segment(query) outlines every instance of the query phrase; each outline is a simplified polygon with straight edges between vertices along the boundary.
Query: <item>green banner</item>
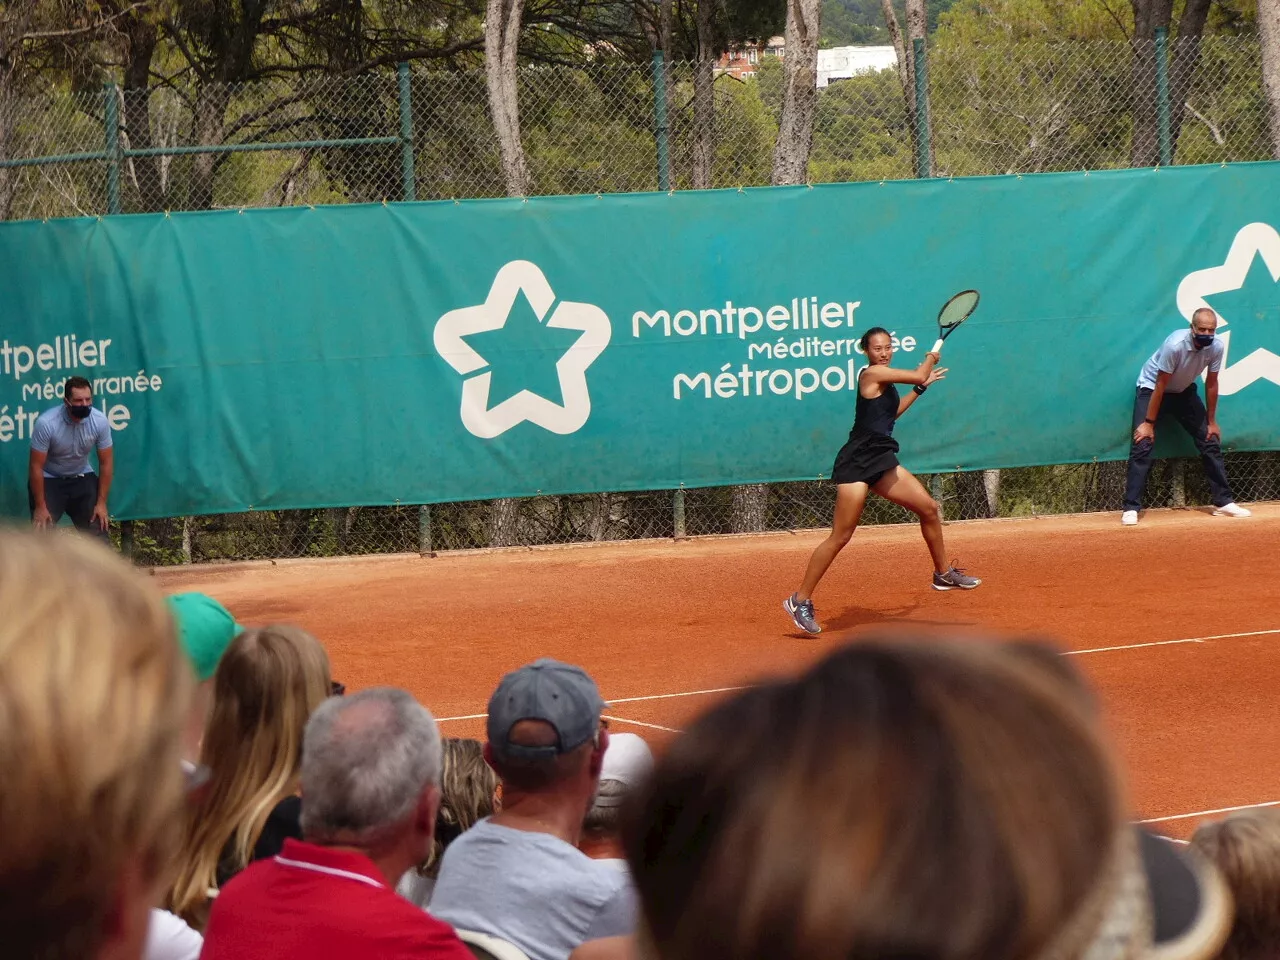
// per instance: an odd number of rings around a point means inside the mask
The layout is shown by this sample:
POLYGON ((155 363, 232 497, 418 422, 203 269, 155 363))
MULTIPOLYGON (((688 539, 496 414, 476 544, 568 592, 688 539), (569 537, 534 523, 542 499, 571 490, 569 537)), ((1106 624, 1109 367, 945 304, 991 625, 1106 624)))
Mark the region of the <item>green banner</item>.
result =
MULTIPOLYGON (((900 366, 915 366, 936 337, 936 311, 953 292, 975 286, 983 295, 978 312, 947 343, 942 362, 951 371, 898 424, 903 463, 916 472, 1048 464, 1126 457, 1135 383, 1142 364, 1203 303, 1220 312, 1227 346, 1219 418, 1229 450, 1276 449, 1280 435, 1280 163, 1229 166, 677 193, 148 215, 0 225, 0 513, 25 517, 28 442, 35 415, 58 404, 66 376, 86 375, 115 430, 117 473, 111 513, 132 518, 260 509, 431 502, 538 494, 689 487, 825 477, 852 423, 859 335, 874 324, 894 332, 900 366)), ((1160 452, 1191 452, 1172 427, 1159 435, 1160 452)))

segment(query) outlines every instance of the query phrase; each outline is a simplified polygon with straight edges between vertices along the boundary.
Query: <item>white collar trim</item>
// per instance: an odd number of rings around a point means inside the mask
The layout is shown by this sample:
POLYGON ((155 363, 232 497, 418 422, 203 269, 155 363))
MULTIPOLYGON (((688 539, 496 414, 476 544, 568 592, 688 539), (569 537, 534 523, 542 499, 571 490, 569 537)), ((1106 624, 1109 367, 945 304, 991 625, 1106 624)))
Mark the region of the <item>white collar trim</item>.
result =
POLYGON ((307 870, 360 882, 376 888, 384 888, 385 884, 367 876, 354 872, 287 858, 277 854, 273 859, 284 866, 307 870))

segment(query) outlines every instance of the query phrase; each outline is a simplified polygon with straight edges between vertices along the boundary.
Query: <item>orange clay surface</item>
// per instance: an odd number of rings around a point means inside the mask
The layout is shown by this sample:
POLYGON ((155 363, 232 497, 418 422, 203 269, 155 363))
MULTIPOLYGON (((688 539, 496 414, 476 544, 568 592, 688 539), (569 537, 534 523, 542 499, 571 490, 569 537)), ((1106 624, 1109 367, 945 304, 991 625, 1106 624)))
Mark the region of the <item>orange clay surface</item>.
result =
POLYGON ((947 554, 985 582, 972 592, 931 590, 928 555, 915 526, 863 527, 836 561, 814 597, 824 633, 813 639, 795 630, 780 603, 796 587, 821 532, 377 559, 300 561, 156 570, 155 579, 164 591, 203 590, 225 603, 243 624, 289 621, 314 632, 329 649, 334 675, 352 690, 383 684, 406 687, 433 711, 446 735, 482 737, 487 697, 503 673, 543 654, 580 664, 594 676, 609 702, 612 729, 639 732, 657 749, 694 716, 736 686, 802 667, 832 648, 878 630, 945 630, 994 634, 1035 632, 1071 650, 1102 696, 1112 734, 1126 762, 1134 814, 1171 836, 1188 837, 1205 812, 1280 799, 1280 504, 1261 504, 1247 520, 1212 517, 1207 510, 1151 511, 1137 528, 1121 528, 1117 514, 947 524, 947 554))

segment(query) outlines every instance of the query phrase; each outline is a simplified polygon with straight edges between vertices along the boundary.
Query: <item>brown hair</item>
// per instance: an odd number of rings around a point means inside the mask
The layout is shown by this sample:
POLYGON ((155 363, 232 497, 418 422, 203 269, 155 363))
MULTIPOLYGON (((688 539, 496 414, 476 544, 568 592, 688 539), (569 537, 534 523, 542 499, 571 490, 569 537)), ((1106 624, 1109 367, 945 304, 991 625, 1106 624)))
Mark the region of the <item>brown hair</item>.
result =
POLYGON ((1203 824, 1195 832, 1190 843, 1218 868, 1231 892, 1235 905, 1235 919, 1226 943, 1220 953, 1221 960, 1270 960, 1280 954, 1280 808, 1268 807, 1240 811, 1222 820, 1203 824))
POLYGON ((179 745, 195 680, 176 640, 174 624, 159 592, 120 557, 78 535, 0 532, 0 768, 7 778, 0 796, 0 937, 8 960, 84 960, 101 948, 104 922, 127 866, 136 863, 149 883, 164 884, 177 839, 183 790, 179 745))
POLYGON ((210 784, 198 802, 189 808, 178 872, 169 907, 197 928, 202 928, 208 891, 217 886, 217 874, 224 850, 230 843, 230 869, 237 872, 247 864, 267 818, 276 804, 297 791, 304 729, 312 713, 330 694, 331 677, 328 657, 320 643, 308 633, 293 626, 276 625, 245 631, 232 642, 219 662, 214 679, 213 706, 202 744, 201 760, 210 770, 210 784))
POLYGON ((837 960, 925 956, 942 960, 1018 960, 1039 955, 1052 941, 1057 957, 1079 956, 1062 945, 1068 934, 1086 942, 1097 926, 1079 932, 1081 913, 1108 910, 1097 891, 1102 879, 1116 874, 1125 835, 1122 800, 1110 753, 1099 739, 1096 722, 1056 672, 994 644, 871 641, 836 650, 798 678, 752 688, 709 711, 669 748, 624 823, 624 841, 643 907, 644 931, 661 960, 837 960))

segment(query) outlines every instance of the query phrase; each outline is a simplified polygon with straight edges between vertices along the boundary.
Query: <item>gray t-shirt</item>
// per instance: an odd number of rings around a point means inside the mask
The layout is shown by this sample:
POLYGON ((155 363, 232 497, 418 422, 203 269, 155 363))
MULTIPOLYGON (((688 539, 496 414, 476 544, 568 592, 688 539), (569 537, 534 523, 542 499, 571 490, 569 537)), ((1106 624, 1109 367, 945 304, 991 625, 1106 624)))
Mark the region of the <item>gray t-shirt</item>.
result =
POLYGON ((459 929, 480 932, 512 942, 535 960, 565 960, 574 949, 587 940, 633 933, 636 913, 635 893, 627 873, 590 858, 558 837, 496 825, 486 818, 459 836, 446 848, 428 912, 459 929))
POLYGON ((66 404, 44 411, 36 421, 32 434, 31 449, 47 454, 43 472, 44 478, 63 478, 94 472, 88 456, 94 449, 105 450, 113 445, 112 431, 107 417, 98 408, 92 408, 90 415, 83 420, 77 420, 67 411, 66 404))
POLYGON ((1165 389, 1168 394, 1180 393, 1189 388, 1207 370, 1212 373, 1219 373, 1225 353, 1225 342, 1218 336, 1209 347, 1197 348, 1194 343, 1190 329, 1183 329, 1169 335, 1158 350, 1144 364, 1137 382, 1137 387, 1154 390, 1158 374, 1163 372, 1171 375, 1165 389))

